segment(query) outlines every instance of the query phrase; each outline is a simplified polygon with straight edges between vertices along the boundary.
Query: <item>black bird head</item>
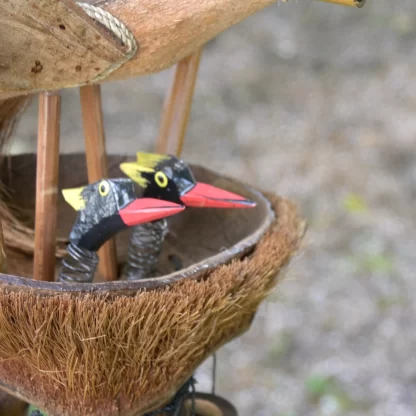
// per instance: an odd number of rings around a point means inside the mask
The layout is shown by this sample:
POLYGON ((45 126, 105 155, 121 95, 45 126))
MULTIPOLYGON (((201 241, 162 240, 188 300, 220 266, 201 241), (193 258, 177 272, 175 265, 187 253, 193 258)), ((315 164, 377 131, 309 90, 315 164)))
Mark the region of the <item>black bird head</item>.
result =
POLYGON ((129 177, 144 188, 143 197, 157 198, 166 200, 192 207, 229 208, 246 208, 255 207, 256 203, 246 199, 238 195, 204 183, 196 182, 196 181, 188 165, 183 161, 173 156, 169 155, 146 153, 139 152, 137 155, 137 161, 130 163, 122 163, 119 168, 129 177))
POLYGON ((78 211, 78 216, 70 234, 71 243, 91 251, 96 251, 110 238, 118 232, 127 227, 168 217, 183 210, 185 206, 171 202, 153 198, 136 198, 133 180, 125 178, 102 180, 83 187, 62 190, 65 201, 78 211))

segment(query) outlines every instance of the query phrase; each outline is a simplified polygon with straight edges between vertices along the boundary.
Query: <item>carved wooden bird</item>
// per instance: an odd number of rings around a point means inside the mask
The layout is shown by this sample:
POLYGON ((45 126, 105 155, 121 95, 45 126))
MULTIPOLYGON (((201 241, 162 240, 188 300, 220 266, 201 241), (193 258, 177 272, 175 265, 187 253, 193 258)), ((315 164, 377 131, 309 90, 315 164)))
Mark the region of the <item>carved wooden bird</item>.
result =
POLYGON ((137 155, 137 162, 128 162, 120 164, 120 169, 130 178, 144 188, 143 197, 162 199, 186 205, 188 207, 225 208, 251 208, 256 206, 255 202, 249 200, 241 196, 205 183, 197 182, 194 177, 190 168, 184 161, 174 156, 169 155, 145 153, 139 152, 137 155))
POLYGON ((154 198, 136 198, 134 182, 127 178, 114 179, 102 180, 89 185, 77 188, 63 190, 63 195, 66 201, 78 212, 78 216, 74 224, 69 237, 68 255, 63 259, 59 277, 60 281, 70 283, 91 283, 99 260, 96 252, 106 241, 125 228, 151 221, 159 220, 182 211, 186 207, 177 203, 154 198))
MULTIPOLYGON (((120 164, 120 169, 130 178, 143 188, 143 197, 167 200, 190 207, 223 208, 251 208, 256 206, 255 202, 249 200, 241 196, 214 186, 196 181, 189 166, 182 160, 170 155, 146 153, 138 152, 136 162, 128 162, 120 164)), ((126 271, 127 279, 132 280, 148 277, 153 273, 156 267, 161 249, 167 230, 167 224, 165 219, 134 227, 131 236, 126 271)))

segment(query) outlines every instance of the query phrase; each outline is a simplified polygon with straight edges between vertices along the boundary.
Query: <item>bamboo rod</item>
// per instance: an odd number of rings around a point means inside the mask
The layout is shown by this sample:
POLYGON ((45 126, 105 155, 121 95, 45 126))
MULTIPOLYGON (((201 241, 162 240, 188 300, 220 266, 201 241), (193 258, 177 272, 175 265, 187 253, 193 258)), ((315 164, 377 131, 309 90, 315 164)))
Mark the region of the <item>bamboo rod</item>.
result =
POLYGON ((161 126, 157 142, 156 149, 158 153, 167 153, 180 156, 183 146, 191 108, 194 89, 199 66, 202 49, 198 49, 197 51, 179 62, 177 65, 173 82, 170 90, 165 99, 161 120, 161 126))
MULTIPOLYGON (((86 155, 88 174, 88 181, 92 183, 104 178, 108 178, 108 166, 105 142, 105 137, 101 101, 101 88, 99 84, 80 87, 80 93, 83 123, 85 137, 86 155)), ((117 270, 117 261, 115 240, 110 238, 101 248, 98 252, 100 259, 98 267, 99 272, 106 281, 116 280, 118 275, 117 270)))
POLYGON ((2 219, 0 219, 0 273, 7 273, 7 259, 5 251, 5 243, 3 234, 2 219))
POLYGON ((39 110, 37 156, 36 201, 35 226, 34 279, 48 281, 53 281, 55 276, 55 260, 56 238, 58 191, 59 150, 60 128, 60 118, 61 98, 59 92, 45 92, 39 94, 39 110))

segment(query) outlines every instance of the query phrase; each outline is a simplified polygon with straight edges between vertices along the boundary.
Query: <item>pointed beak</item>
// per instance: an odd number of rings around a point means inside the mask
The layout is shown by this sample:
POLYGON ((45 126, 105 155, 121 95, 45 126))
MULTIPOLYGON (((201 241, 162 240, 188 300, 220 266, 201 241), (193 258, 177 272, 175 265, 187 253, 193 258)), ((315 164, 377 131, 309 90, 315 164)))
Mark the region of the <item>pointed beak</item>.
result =
POLYGON ((138 198, 119 211, 120 216, 123 222, 128 226, 132 226, 161 219, 167 217, 171 216, 184 210, 185 206, 162 200, 150 198, 138 198))
POLYGON ((187 206, 192 207, 221 208, 251 208, 256 206, 255 202, 246 199, 238 195, 204 183, 196 183, 196 185, 189 191, 181 197, 181 201, 187 206))

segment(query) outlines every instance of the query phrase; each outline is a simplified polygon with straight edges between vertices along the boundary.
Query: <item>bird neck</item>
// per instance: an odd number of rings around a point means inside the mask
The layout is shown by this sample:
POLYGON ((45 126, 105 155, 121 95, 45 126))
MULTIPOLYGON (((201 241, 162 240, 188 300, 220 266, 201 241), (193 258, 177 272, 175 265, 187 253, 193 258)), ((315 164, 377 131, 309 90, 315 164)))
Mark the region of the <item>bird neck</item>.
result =
POLYGON ((122 221, 120 214, 116 214, 109 217, 106 217, 96 224, 92 225, 75 243, 80 247, 92 251, 98 251, 101 246, 109 239, 117 233, 128 226, 122 221))

